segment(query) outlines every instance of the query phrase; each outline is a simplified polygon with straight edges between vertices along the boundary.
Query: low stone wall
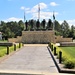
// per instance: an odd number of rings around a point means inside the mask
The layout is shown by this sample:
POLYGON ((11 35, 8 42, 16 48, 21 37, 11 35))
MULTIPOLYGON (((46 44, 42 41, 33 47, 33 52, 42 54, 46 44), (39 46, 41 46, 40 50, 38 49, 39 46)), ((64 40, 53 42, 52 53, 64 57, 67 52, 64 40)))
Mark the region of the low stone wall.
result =
POLYGON ((22 31, 22 36, 17 36, 17 38, 9 38, 8 41, 11 42, 16 42, 17 43, 18 42, 29 43, 33 44, 42 43, 42 44, 51 42, 54 43, 67 42, 72 42, 72 38, 64 38, 61 36, 55 36, 54 31, 50 30, 52 31, 22 31))
POLYGON ((75 46, 75 43, 73 42, 61 42, 60 45, 61 46, 65 47, 68 46, 75 46))
POLYGON ((9 37, 8 42, 16 42, 17 43, 22 42, 22 37, 21 36, 17 36, 17 38, 10 38, 9 37))
POLYGON ((72 38, 64 38, 61 36, 56 36, 55 39, 57 43, 64 42, 72 42, 72 38))
POLYGON ((55 40, 55 38, 54 40, 55 36, 53 31, 23 31, 22 34, 22 42, 25 43, 35 43, 33 44, 38 43, 46 43, 53 42, 54 44, 55 40))

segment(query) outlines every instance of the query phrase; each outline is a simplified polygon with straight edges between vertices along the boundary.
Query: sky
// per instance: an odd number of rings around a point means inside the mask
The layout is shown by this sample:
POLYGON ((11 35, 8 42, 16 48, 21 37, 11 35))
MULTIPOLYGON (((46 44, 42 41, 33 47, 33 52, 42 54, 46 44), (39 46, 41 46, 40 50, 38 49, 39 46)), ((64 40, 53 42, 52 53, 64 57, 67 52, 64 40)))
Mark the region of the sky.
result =
POLYGON ((34 19, 37 20, 38 18, 38 5, 40 5, 40 20, 46 19, 46 20, 50 19, 53 20, 53 13, 54 11, 55 18, 58 22, 59 20, 59 23, 62 23, 65 19, 69 24, 70 25, 74 25, 75 27, 75 8, 74 10, 75 4, 75 0, 0 0, 0 21, 6 21, 4 22, 12 21, 16 21, 23 20, 24 22, 24 11, 25 13, 26 20, 34 19))

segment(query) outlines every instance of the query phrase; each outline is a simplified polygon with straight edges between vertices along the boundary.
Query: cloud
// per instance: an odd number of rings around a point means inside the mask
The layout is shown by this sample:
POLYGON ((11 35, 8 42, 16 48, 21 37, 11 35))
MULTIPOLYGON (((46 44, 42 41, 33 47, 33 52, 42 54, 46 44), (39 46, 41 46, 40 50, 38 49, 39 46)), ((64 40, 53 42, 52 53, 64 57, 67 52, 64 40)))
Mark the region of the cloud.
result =
POLYGON ((62 21, 57 21, 61 24, 64 22, 62 21))
POLYGON ((40 10, 46 9, 47 7, 48 6, 44 3, 40 3, 34 6, 30 9, 31 8, 26 8, 25 6, 21 6, 20 10, 21 8, 21 10, 25 10, 26 12, 33 13, 38 11, 38 5, 40 5, 40 10))
POLYGON ((25 7, 23 6, 19 9, 24 10, 25 10, 25 7))
POLYGON ((73 20, 68 20, 66 21, 70 24, 68 25, 75 25, 75 19, 71 19, 73 20))
MULTIPOLYGON (((47 19, 53 18, 53 12, 47 12, 41 11, 40 14, 40 19, 44 19, 49 20, 47 19)), ((38 13, 33 13, 35 14, 32 14, 34 19, 37 19, 38 17, 38 13)), ((58 15, 58 12, 55 12, 55 15, 58 15)))
MULTIPOLYGON (((73 20, 66 20, 66 21, 69 25, 70 26, 74 25, 75 27, 75 19, 71 19, 73 20)), ((62 22, 64 21, 59 21, 60 24, 64 23, 62 22)))
POLYGON ((19 9, 27 11, 31 9, 29 8, 27 8, 23 6, 19 9))
POLYGON ((39 3, 40 5, 40 9, 44 9, 48 7, 47 6, 45 3, 39 3))
POLYGON ((3 21, 5 22, 16 21, 17 22, 24 19, 20 18, 10 17, 12 18, 9 18, 3 21))
MULTIPOLYGON (((29 10, 27 12, 31 13, 35 13, 38 12, 38 4, 34 6, 29 10)), ((46 9, 47 7, 48 6, 44 3, 39 3, 40 7, 40 10, 46 9)))
POLYGON ((50 5, 53 6, 58 6, 60 4, 54 3, 56 2, 51 2, 50 5))
MULTIPOLYGON (((40 18, 43 19, 48 19, 52 17, 53 16, 53 12, 46 11, 47 9, 48 11, 47 6, 48 8, 47 4, 43 3, 39 3, 40 5, 40 18), (45 11, 44 11, 44 10, 45 10, 45 11)), ((31 18, 36 18, 34 19, 38 18, 38 4, 34 6, 31 10, 32 15, 33 17, 31 18)), ((56 13, 55 11, 55 15, 58 15, 57 11, 56 13)))
MULTIPOLYGON (((41 11, 40 14, 40 18, 43 19, 47 19, 51 18, 52 12, 45 12, 41 11)), ((38 13, 31 14, 34 16, 32 17, 36 19, 37 17, 38 19, 38 13)))
MULTIPOLYGON (((40 19, 49 19, 53 16, 53 12, 48 11, 48 5, 42 2, 34 6, 32 8, 25 11, 27 14, 25 15, 29 14, 32 15, 32 19, 38 19, 38 5, 40 6, 40 19)), ((23 6, 20 8, 24 10, 26 8, 23 6)), ((58 12, 55 12, 55 15, 58 15, 58 12)))

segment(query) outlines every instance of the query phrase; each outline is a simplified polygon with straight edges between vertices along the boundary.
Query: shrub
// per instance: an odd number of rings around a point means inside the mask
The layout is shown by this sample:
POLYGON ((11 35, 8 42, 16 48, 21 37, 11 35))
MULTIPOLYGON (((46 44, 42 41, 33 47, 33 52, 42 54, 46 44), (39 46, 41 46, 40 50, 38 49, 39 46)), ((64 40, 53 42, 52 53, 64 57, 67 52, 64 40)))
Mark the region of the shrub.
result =
POLYGON ((75 60, 71 59, 67 59, 69 60, 64 61, 64 67, 67 68, 71 69, 75 67, 75 60))

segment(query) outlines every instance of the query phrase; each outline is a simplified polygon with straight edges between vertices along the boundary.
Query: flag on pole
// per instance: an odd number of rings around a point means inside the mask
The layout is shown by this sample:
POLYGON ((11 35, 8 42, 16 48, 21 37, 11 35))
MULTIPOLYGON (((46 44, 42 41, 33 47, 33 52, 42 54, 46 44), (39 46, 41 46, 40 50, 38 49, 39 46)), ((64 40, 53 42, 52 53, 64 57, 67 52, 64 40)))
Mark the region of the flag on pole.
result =
POLYGON ((55 21, 55 16, 53 11, 53 18, 55 21))

